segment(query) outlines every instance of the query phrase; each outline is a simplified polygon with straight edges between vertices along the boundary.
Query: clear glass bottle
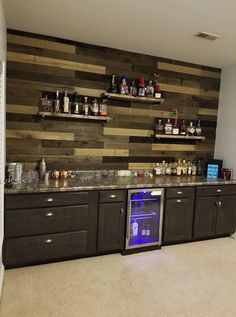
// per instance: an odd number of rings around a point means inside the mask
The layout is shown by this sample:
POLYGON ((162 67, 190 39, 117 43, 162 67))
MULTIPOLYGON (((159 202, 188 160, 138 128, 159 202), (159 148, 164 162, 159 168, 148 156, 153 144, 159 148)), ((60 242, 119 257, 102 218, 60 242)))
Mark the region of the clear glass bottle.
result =
POLYGON ((111 77, 110 86, 108 92, 112 93, 116 93, 114 94, 118 93, 118 88, 116 82, 116 75, 114 74, 113 73, 111 77))
POLYGON ((169 118, 166 123, 164 128, 165 134, 170 135, 172 134, 172 124, 169 118))
POLYGON ((119 88, 119 93, 123 95, 129 95, 129 90, 126 77, 124 76, 121 78, 121 82, 119 88))
POLYGON ((146 226, 146 236, 150 236, 151 234, 151 226, 149 221, 146 226))
POLYGON ((190 136, 194 136, 195 134, 195 128, 192 121, 191 120, 189 127, 187 129, 187 134, 190 136))
POLYGON ((72 106, 72 110, 71 108, 73 114, 79 114, 79 104, 78 93, 75 93, 75 96, 74 101, 72 106))
POLYGON ((104 98, 100 104, 99 109, 99 115, 102 116, 107 116, 108 112, 107 111, 107 103, 106 105, 107 100, 105 99, 104 98))
POLYGON ((180 135, 185 136, 186 136, 187 132, 187 128, 185 122, 185 120, 183 120, 182 123, 180 130, 180 135))
POLYGON ((171 176, 172 172, 172 164, 170 163, 166 163, 166 175, 171 176))
POLYGON ((137 96, 137 88, 135 84, 135 81, 132 81, 132 83, 129 89, 130 91, 130 95, 133 96, 137 96))
POLYGON ((179 127, 176 125, 174 125, 172 129, 172 134, 174 135, 178 135, 179 133, 179 127))
POLYGON ((155 126, 155 130, 156 134, 163 134, 164 130, 164 125, 163 127, 162 121, 163 120, 159 119, 157 124, 155 126))
POLYGON ((146 96, 149 97, 153 98, 154 94, 154 87, 151 80, 150 80, 147 86, 146 87, 146 96))
POLYGON ((89 114, 89 110, 88 97, 84 97, 83 110, 83 114, 86 116, 90 115, 89 114))
POLYGON ((139 80, 138 95, 138 96, 145 97, 145 89, 146 91, 145 87, 145 84, 144 77, 141 77, 139 80))
POLYGON ((202 130, 200 121, 199 119, 197 125, 196 130, 196 134, 197 136, 201 136, 202 132, 202 130))
POLYGON ((60 98, 59 91, 56 91, 56 97, 54 101, 53 112, 57 114, 57 113, 61 113, 61 103, 60 98))
POLYGON ((188 164, 187 169, 187 175, 190 176, 192 175, 192 162, 190 161, 188 161, 188 162, 187 166, 188 164))
POLYGON ((182 167, 182 175, 185 176, 186 176, 188 171, 188 167, 185 160, 183 160, 182 167))
POLYGON ((161 164, 161 175, 164 175, 162 176, 166 175, 166 164, 164 160, 163 160, 161 164))
POLYGON ((92 106, 92 113, 94 116, 98 116, 99 112, 99 107, 96 97, 93 101, 92 106))
POLYGON ((70 101, 67 93, 67 90, 65 90, 63 101, 63 112, 67 114, 69 113, 69 105, 70 101))
POLYGON ((172 176, 176 176, 177 172, 177 162, 174 162, 172 166, 172 173, 171 171, 172 176))
POLYGON ((161 163, 156 163, 156 165, 155 172, 157 176, 160 176, 162 171, 160 164, 161 163))
POLYGON ((177 176, 181 176, 182 174, 182 166, 181 161, 179 158, 176 169, 176 174, 177 176))
POLYGON ((192 176, 196 176, 197 169, 196 164, 195 160, 194 162, 193 160, 192 167, 192 176))

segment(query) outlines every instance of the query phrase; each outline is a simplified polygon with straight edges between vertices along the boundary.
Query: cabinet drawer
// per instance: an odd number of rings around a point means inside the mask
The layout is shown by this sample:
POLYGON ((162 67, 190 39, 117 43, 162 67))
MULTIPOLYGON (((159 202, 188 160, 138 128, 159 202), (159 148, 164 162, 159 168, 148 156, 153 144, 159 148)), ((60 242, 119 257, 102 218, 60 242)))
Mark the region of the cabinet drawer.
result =
POLYGON ((194 195, 195 188, 193 187, 179 187, 177 188, 169 188, 167 189, 167 193, 166 197, 169 198, 187 197, 193 197, 194 195))
POLYGON ((73 206, 42 208, 29 209, 15 210, 7 210, 5 213, 5 237, 12 237, 43 234, 52 233, 72 231, 83 230, 87 230, 88 224, 88 205, 80 205, 78 206, 73 206))
POLYGON ((212 196, 223 195, 227 195, 236 194, 236 185, 223 185, 219 186, 209 186, 197 187, 196 194, 198 196, 212 196))
POLYGON ((89 200, 89 192, 67 192, 65 193, 50 193, 28 194, 11 194, 5 196, 5 209, 18 209, 27 208, 42 207, 59 206, 63 206, 81 204, 87 204, 89 200))
POLYGON ((74 257, 86 254, 87 248, 87 231, 78 231, 80 232, 75 232, 59 234, 45 235, 38 236, 32 237, 28 237, 9 239, 5 239, 4 244, 4 264, 7 268, 19 266, 29 264, 46 262, 50 260, 62 259, 68 257, 74 257))
POLYGON ((111 190, 107 191, 100 191, 99 194, 99 201, 102 202, 113 202, 125 201, 126 199, 126 191, 124 190, 111 190))

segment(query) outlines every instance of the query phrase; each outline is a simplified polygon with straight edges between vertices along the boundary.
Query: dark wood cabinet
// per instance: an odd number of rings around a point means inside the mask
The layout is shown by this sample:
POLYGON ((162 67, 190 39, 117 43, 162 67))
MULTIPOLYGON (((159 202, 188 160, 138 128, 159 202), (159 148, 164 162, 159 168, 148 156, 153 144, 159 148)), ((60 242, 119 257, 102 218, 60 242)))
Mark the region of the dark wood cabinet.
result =
POLYGON ((165 212, 164 229, 163 242, 166 243, 176 242, 187 241, 191 240, 192 236, 193 213, 194 209, 194 198, 177 198, 175 199, 167 199, 166 201, 165 212))
POLYGON ((230 234, 234 232, 235 231, 236 221, 236 195, 233 195, 229 196, 220 196, 217 203, 217 208, 216 229, 216 235, 221 235, 230 234))

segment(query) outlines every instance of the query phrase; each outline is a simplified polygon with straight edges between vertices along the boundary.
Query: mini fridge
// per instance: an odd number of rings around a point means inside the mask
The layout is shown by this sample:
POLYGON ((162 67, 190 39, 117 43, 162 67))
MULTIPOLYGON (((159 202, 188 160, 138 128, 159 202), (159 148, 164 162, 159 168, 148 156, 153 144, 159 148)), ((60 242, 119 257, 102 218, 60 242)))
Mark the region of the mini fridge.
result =
POLYGON ((153 188, 155 189, 128 190, 127 215, 126 235, 126 239, 125 250, 154 246, 161 246, 162 230, 163 208, 164 188, 153 188))

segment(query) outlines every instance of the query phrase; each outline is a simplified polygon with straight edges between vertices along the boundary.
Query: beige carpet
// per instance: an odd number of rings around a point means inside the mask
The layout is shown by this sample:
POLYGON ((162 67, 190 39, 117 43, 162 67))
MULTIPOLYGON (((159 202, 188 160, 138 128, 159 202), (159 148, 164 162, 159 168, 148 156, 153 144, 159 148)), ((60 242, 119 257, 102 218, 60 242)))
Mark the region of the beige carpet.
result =
POLYGON ((3 295, 0 313, 1 317, 127 317, 226 317, 236 317, 236 241, 230 238, 224 238, 207 241, 165 247, 158 251, 126 256, 118 254, 18 269, 6 271, 3 295))

